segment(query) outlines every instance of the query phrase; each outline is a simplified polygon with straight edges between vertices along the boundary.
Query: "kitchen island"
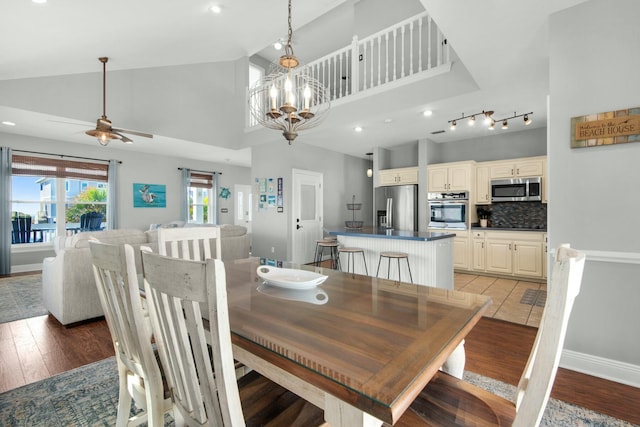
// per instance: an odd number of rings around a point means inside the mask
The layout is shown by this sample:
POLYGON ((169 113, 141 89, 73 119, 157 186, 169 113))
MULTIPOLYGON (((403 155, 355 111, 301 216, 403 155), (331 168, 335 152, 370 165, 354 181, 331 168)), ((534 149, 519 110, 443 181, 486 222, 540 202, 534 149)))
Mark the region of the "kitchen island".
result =
MULTIPOLYGON (((421 232, 403 231, 381 228, 365 227, 358 229, 337 229, 329 230, 329 234, 337 237, 340 246, 363 248, 369 276, 376 276, 380 252, 407 252, 414 284, 430 286, 453 290, 453 240, 455 234, 443 232, 421 232)), ((362 257, 357 254, 354 258, 354 273, 365 274, 365 270, 362 257)), ((409 272, 405 261, 401 259, 400 266, 401 281, 409 282, 409 272)), ((391 259, 389 277, 398 280, 398 263, 391 259)), ((380 277, 387 277, 387 260, 383 260, 380 269, 380 277)), ((343 255, 341 262, 342 270, 347 271, 347 257, 343 255)))

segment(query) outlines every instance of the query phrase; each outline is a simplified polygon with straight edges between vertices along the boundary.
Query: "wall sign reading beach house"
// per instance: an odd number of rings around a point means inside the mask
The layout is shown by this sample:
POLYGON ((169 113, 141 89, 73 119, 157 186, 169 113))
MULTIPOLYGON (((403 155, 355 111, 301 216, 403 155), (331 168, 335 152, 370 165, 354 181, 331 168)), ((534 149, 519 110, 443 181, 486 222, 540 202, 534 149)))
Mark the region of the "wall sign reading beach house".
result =
POLYGON ((640 107, 575 117, 571 118, 571 148, 579 148, 606 145, 620 144, 631 142, 640 142, 640 107))

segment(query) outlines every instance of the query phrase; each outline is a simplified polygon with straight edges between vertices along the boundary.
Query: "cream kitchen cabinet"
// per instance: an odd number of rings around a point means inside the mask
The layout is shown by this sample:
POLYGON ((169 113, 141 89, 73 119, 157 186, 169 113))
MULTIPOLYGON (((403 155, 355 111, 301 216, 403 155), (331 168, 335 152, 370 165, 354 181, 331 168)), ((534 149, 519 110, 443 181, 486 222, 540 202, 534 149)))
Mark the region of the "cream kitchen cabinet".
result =
POLYGON ((478 166, 475 170, 475 191, 473 197, 476 205, 485 204, 491 204, 491 196, 489 172, 489 166, 478 166))
POLYGON ((515 159, 507 161, 493 163, 490 168, 490 179, 513 178, 521 177, 542 176, 544 172, 543 163, 543 157, 538 158, 531 158, 515 159))
POLYGON ((543 250, 543 234, 536 232, 527 232, 491 231, 485 233, 486 263, 486 272, 517 276, 522 277, 543 278, 542 266, 543 250))
POLYGON ((485 271, 486 267, 485 235, 484 231, 472 231, 471 246, 472 257, 471 262, 472 262, 471 269, 475 271, 485 271))
POLYGON ((380 170, 379 173, 379 185, 382 186, 401 185, 410 184, 418 184, 418 167, 409 167, 407 168, 403 168, 380 170))
POLYGON ((427 178, 428 176, 427 188, 429 192, 450 191, 472 191, 472 181, 476 181, 472 177, 473 166, 475 162, 456 162, 454 163, 445 163, 433 165, 427 167, 427 178))

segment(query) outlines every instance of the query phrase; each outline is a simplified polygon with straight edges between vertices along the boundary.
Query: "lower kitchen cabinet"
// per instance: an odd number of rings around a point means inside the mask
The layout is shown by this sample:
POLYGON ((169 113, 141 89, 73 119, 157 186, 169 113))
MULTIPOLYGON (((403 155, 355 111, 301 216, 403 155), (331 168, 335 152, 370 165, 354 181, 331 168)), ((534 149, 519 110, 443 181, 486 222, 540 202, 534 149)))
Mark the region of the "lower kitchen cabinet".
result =
POLYGON ((472 241, 473 253, 472 270, 526 278, 543 278, 544 234, 536 232, 524 232, 496 231, 478 232, 474 231, 472 241))
POLYGON ((463 269, 470 269, 469 256, 469 241, 467 235, 461 236, 457 235, 453 240, 453 262, 454 268, 463 269))

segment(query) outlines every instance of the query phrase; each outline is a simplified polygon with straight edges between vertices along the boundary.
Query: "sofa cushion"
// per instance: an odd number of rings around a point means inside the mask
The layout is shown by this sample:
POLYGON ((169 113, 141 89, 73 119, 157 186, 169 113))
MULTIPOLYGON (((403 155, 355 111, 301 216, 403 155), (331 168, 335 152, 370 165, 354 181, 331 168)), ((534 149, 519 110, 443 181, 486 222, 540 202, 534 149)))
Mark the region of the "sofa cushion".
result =
POLYGON ((88 248, 90 238, 94 237, 103 243, 116 244, 122 244, 127 243, 132 245, 146 243, 147 241, 147 234, 141 230, 135 229, 117 229, 115 230, 92 231, 76 233, 71 239, 71 247, 76 248, 88 248))
POLYGON ((246 235, 247 231, 246 227, 238 225, 226 224, 221 225, 221 237, 233 237, 246 235))

